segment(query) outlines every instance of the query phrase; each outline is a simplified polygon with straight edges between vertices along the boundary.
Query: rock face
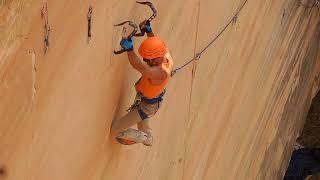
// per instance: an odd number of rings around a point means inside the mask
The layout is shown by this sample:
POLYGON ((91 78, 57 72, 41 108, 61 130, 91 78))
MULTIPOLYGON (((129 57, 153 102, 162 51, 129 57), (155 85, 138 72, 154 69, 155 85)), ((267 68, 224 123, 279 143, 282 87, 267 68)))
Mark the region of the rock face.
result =
MULTIPOLYGON (((154 133, 154 146, 150 148, 142 145, 121 146, 109 137, 109 130, 113 119, 121 117, 132 102, 135 95, 133 84, 140 75, 129 66, 126 54, 115 56, 112 52, 118 45, 121 34, 121 28, 116 28, 112 25, 125 20, 131 20, 138 23, 150 15, 149 9, 132 1, 107 0, 103 1, 76 0, 48 2, 48 20, 50 27, 49 50, 44 54, 45 21, 41 17, 41 12, 44 2, 35 0, 5 0, 0 3, 0 179, 17 180, 27 179, 34 180, 67 180, 152 179, 215 179, 220 180, 281 179, 285 172, 292 149, 292 145, 302 129, 311 100, 318 90, 320 66, 319 39, 320 39, 319 8, 302 6, 299 0, 279 0, 275 1, 249 0, 237 17, 211 47, 203 53, 200 60, 179 71, 170 82, 164 102, 158 114, 151 122, 154 133), (87 14, 90 4, 93 8, 92 19, 92 38, 87 40, 87 14)), ((174 1, 163 0, 154 2, 159 14, 152 23, 154 31, 166 42, 172 53, 177 68, 204 48, 224 27, 245 1, 241 0, 178 0, 174 1)), ((136 49, 144 38, 135 38, 136 49)))

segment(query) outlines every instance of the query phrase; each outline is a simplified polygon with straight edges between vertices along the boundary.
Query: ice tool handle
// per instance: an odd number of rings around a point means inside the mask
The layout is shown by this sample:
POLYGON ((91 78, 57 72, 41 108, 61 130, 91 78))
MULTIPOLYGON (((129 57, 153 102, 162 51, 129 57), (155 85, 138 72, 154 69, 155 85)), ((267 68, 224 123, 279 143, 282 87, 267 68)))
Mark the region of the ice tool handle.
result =
MULTIPOLYGON (((157 16, 157 11, 153 4, 152 3, 147 1, 143 2, 137 1, 136 3, 149 6, 150 8, 153 12, 153 14, 146 20, 150 22, 157 16)), ((140 36, 144 36, 146 32, 145 29, 140 29, 141 31, 140 33, 136 33, 135 36, 140 37, 140 36)))
MULTIPOLYGON (((122 37, 122 39, 129 39, 131 40, 138 30, 138 27, 134 22, 130 21, 124 21, 124 22, 114 25, 115 26, 121 26, 127 24, 132 27, 133 27, 133 29, 131 33, 126 37, 122 37)), ((122 48, 122 49, 117 51, 115 50, 114 49, 114 54, 120 54, 124 52, 126 52, 126 50, 122 48)))

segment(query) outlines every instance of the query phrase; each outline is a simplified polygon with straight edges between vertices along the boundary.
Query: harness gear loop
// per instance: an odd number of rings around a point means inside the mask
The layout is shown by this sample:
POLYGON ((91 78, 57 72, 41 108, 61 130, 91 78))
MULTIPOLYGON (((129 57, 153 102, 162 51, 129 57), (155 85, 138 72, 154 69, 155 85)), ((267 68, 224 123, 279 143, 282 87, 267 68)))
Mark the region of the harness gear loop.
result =
POLYGON ((141 96, 138 95, 138 96, 135 101, 126 111, 129 112, 133 110, 134 108, 139 106, 141 102, 141 96))
POLYGON ((163 100, 163 96, 165 95, 166 90, 164 89, 162 93, 157 97, 151 99, 149 98, 144 97, 142 93, 138 91, 134 102, 127 110, 128 113, 134 109, 135 108, 137 108, 139 115, 140 116, 142 120, 144 120, 153 116, 158 110, 160 106, 160 104, 163 100), (157 110, 153 113, 150 114, 149 110, 145 111, 146 105, 155 105, 153 104, 158 104, 157 110), (140 103, 144 102, 143 103, 143 104, 140 103), (142 106, 144 107, 141 107, 142 106))

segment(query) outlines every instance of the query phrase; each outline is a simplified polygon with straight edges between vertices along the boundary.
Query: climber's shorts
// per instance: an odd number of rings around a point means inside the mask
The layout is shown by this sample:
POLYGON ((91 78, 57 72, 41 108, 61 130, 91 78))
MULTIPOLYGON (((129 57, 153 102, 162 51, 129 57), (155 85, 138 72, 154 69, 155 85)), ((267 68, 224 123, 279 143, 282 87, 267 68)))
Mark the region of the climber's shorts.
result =
POLYGON ((140 116, 142 120, 144 120, 151 117, 155 115, 159 109, 162 103, 163 97, 165 93, 165 91, 163 91, 158 97, 151 99, 144 97, 139 93, 137 93, 135 100, 135 104, 132 106, 135 106, 138 110, 139 116, 140 116))

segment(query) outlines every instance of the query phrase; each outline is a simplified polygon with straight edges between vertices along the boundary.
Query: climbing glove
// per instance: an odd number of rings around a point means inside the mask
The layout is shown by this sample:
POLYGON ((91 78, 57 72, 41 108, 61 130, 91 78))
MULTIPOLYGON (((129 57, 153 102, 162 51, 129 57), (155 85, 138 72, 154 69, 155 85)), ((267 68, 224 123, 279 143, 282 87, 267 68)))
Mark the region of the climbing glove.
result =
POLYGON ((132 51, 133 49, 133 40, 131 39, 122 39, 120 43, 120 46, 126 51, 132 51))
POLYGON ((151 24, 149 20, 147 20, 143 21, 142 23, 140 23, 139 27, 141 32, 151 33, 152 31, 151 24))

